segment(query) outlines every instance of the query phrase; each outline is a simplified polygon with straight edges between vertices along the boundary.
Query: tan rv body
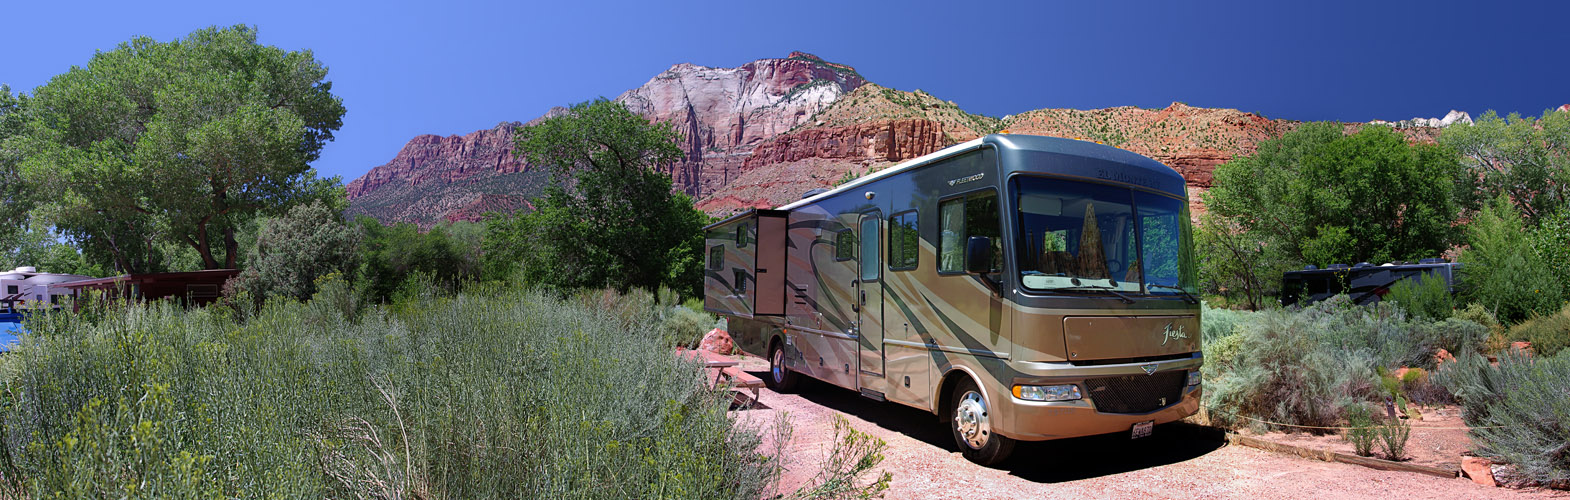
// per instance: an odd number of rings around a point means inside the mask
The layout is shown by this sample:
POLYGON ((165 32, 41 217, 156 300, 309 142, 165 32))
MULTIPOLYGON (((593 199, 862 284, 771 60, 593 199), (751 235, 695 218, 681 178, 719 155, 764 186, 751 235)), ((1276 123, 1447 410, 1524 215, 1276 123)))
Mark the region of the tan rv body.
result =
MULTIPOLYGON (((1176 294, 1149 294, 1125 301, 1104 293, 1027 293, 1013 273, 1021 266, 1009 237, 1023 229, 1009 222, 1011 161, 1043 164, 1042 158, 1011 156, 1007 148, 1030 148, 1017 136, 991 136, 915 160, 830 192, 779 209, 748 212, 708 227, 705 308, 728 318, 729 330, 742 350, 765 358, 779 348, 783 364, 790 372, 950 418, 954 388, 969 379, 984 396, 991 432, 1016 440, 1041 440, 1128 431, 1137 424, 1171 422, 1197 412, 1200 387, 1190 382, 1201 364, 1197 302, 1176 294), (938 210, 962 201, 975 204, 981 221, 993 215, 982 209, 997 205, 998 273, 957 273, 948 259, 940 272, 940 245, 952 245, 952 217, 937 222, 938 210), (1082 397, 1066 401, 1030 401, 1016 396, 1014 386, 1076 386, 1082 397)), ((1128 275, 1139 276, 1137 260, 1129 265, 1128 275)), ((1011 167, 1032 176, 1030 164, 1011 167)), ((1100 232, 1084 241, 1096 240, 1099 253, 1100 232)), ((1057 141, 1035 148, 1061 147, 1057 141)), ((1176 197, 1183 194, 1179 177, 1176 197)))

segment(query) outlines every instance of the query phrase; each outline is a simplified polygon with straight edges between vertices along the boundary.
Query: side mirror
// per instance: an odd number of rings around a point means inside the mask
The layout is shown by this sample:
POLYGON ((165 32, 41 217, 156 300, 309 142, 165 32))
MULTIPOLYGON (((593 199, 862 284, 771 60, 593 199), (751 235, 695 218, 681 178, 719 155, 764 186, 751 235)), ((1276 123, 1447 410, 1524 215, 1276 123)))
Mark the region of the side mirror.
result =
POLYGON ((993 250, 991 238, 984 236, 970 236, 967 241, 965 257, 965 271, 969 274, 986 274, 992 272, 993 250))

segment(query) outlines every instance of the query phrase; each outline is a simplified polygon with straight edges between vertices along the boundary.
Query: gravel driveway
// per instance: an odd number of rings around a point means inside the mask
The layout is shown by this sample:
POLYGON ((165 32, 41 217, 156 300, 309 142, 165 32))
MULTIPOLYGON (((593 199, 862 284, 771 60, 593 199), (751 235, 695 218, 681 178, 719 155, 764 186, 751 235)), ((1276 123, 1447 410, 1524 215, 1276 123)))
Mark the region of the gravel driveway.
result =
MULTIPOLYGON (((1445 479, 1411 473, 1377 471, 1357 466, 1283 456, 1241 446, 1228 446, 1219 432, 1182 423, 1157 426, 1153 437, 1133 442, 1123 436, 1103 436, 1039 443, 1021 443, 1010 460, 996 470, 967 462, 954 447, 947 429, 929 414, 897 404, 875 402, 827 384, 806 381, 800 394, 778 394, 763 388, 761 399, 764 407, 738 412, 745 423, 768 426, 783 411, 795 430, 786 449, 788 471, 781 483, 782 491, 792 491, 809 481, 832 446, 832 414, 842 414, 854 427, 889 443, 880 469, 894 474, 886 499, 1121 498, 1144 500, 1167 498, 1244 498, 1253 500, 1291 498, 1448 499, 1515 498, 1570 498, 1570 493, 1540 490, 1514 490, 1479 486, 1465 479, 1445 479)), ((741 366, 761 378, 767 375, 764 360, 747 357, 741 366)))

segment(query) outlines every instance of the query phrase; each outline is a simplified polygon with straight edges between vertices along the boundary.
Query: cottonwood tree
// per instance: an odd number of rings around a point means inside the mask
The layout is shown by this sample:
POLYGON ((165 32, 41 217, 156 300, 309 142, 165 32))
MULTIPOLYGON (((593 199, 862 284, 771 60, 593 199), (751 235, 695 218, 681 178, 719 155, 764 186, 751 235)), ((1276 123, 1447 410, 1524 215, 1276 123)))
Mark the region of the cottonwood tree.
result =
POLYGON ((345 107, 332 92, 326 69, 309 51, 290 51, 258 44, 254 27, 200 29, 183 39, 163 43, 142 36, 95 56, 83 67, 75 67, 38 88, 28 104, 29 119, 18 147, 26 154, 20 165, 21 178, 38 191, 51 193, 36 212, 90 254, 125 272, 146 272, 158 266, 158 242, 170 241, 195 249, 204 268, 235 268, 240 246, 235 237, 237 228, 258 215, 277 215, 305 199, 333 197, 336 181, 317 178, 309 165, 340 126, 345 107))
POLYGON ((1547 110, 1539 120, 1514 113, 1502 118, 1490 110, 1470 126, 1454 125, 1446 128, 1439 137, 1439 142, 1459 152, 1462 163, 1474 177, 1481 180, 1481 189, 1471 201, 1485 201, 1502 194, 1510 198, 1530 225, 1534 225, 1546 215, 1570 206, 1570 152, 1570 112, 1547 110))
POLYGON ((681 159, 680 136, 668 123, 652 123, 613 101, 601 99, 573 106, 567 113, 518 131, 517 150, 525 154, 529 164, 551 168, 552 180, 532 212, 489 223, 486 237, 488 268, 496 269, 495 259, 515 259, 525 281, 557 288, 611 287, 624 290, 635 287, 654 289, 663 284, 687 296, 696 296, 701 284, 702 225, 708 220, 685 194, 672 193, 671 177, 661 170, 681 159), (493 242, 518 241, 506 252, 493 242))

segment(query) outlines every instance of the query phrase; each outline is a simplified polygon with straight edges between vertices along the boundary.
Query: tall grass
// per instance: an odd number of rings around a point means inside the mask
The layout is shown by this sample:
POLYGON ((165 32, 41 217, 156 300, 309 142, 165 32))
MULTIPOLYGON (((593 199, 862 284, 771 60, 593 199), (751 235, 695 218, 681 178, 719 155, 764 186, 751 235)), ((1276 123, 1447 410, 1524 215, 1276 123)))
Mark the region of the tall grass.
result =
POLYGON ((179 497, 536 498, 757 498, 768 490, 781 469, 763 448, 759 431, 738 426, 727 415, 728 399, 703 385, 699 368, 676 359, 648 308, 598 308, 537 293, 494 288, 358 311, 339 281, 328 285, 311 302, 272 301, 243 320, 224 308, 185 311, 168 304, 96 306, 81 314, 53 314, 28 325, 34 333, 7 358, 1 409, 0 478, 13 494, 32 496, 159 498, 179 497))

